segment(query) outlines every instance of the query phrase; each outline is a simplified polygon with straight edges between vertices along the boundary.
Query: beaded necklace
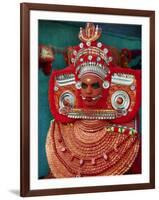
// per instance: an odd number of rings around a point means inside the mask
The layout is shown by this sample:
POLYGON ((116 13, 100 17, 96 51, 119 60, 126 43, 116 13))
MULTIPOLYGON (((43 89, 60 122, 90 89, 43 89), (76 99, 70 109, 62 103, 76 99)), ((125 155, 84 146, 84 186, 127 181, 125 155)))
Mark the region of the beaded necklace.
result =
POLYGON ((127 171, 131 166, 137 155, 139 147, 138 135, 135 131, 130 129, 116 126, 106 127, 104 122, 93 121, 79 120, 74 123, 75 124, 63 125, 57 122, 52 124, 52 141, 55 154, 68 171, 76 177, 83 176, 92 176, 104 174, 109 175, 121 174, 127 171), (97 125, 95 129, 95 124, 99 124, 97 125))

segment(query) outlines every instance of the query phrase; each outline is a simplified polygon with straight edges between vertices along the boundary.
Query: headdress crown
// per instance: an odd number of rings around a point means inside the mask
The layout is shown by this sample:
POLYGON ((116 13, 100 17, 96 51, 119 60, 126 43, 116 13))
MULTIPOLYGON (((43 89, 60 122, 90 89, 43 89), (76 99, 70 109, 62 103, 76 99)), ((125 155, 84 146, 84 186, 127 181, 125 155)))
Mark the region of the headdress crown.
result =
POLYGON ((74 47, 71 55, 71 59, 72 65, 73 63, 76 68, 76 74, 79 80, 83 75, 87 73, 91 73, 95 74, 104 80, 107 75, 109 71, 109 66, 111 65, 113 58, 111 52, 110 52, 108 47, 102 43, 96 41, 101 35, 102 29, 92 23, 87 23, 85 29, 81 28, 80 27, 79 38, 81 42, 78 46, 74 47))

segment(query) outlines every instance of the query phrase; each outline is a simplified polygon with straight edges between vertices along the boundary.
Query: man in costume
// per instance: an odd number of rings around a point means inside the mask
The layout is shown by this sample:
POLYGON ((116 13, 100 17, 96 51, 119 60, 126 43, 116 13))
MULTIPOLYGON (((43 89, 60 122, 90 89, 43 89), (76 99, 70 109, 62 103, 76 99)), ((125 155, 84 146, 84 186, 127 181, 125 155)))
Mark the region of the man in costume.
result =
POLYGON ((86 28, 80 29, 79 38, 81 42, 78 46, 70 47, 67 54, 68 67, 62 70, 54 70, 50 77, 49 90, 49 98, 50 108, 55 120, 51 120, 46 142, 46 151, 48 162, 52 177, 60 178, 65 177, 100 176, 107 175, 119 175, 127 173, 141 173, 140 154, 140 138, 137 125, 137 116, 140 106, 140 94, 141 90, 140 71, 122 67, 117 64, 119 64, 117 56, 111 51, 111 47, 107 46, 98 40, 101 34, 101 30, 97 25, 96 27, 91 23, 87 23, 86 28))

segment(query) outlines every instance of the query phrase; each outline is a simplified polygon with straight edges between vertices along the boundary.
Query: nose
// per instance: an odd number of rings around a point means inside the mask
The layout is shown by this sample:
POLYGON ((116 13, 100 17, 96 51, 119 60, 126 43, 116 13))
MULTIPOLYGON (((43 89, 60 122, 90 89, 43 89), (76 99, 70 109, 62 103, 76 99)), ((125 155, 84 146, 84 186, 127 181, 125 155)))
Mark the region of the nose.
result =
POLYGON ((89 85, 86 90, 87 95, 88 94, 92 94, 92 89, 90 85, 89 85))

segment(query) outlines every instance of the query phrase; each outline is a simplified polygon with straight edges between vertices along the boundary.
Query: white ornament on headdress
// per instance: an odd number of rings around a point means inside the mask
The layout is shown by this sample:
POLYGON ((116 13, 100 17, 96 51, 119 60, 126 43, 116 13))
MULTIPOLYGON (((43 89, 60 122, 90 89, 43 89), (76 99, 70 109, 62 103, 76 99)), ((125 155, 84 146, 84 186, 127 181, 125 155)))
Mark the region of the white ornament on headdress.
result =
POLYGON ((83 58, 80 58, 80 62, 83 62, 83 58))
POLYGON ((86 45, 89 46, 91 46, 91 42, 89 41, 87 41, 86 45))
POLYGON ((108 81, 104 81, 103 84, 103 88, 105 89, 109 88, 110 85, 108 81))
POLYGON ((111 57, 107 58, 109 59, 109 63, 110 62, 114 59, 111 57))
POLYGON ((101 48, 102 47, 102 43, 100 42, 98 42, 97 45, 97 47, 101 48))
POLYGON ((84 45, 82 44, 84 43, 80 43, 79 46, 81 48, 83 48, 84 45))
POLYGON ((88 57, 89 58, 87 59, 91 61, 92 60, 92 56, 90 54, 88 57))
POLYGON ((94 62, 90 63, 86 63, 86 65, 81 67, 80 70, 78 77, 80 78, 84 75, 88 73, 92 73, 97 75, 103 79, 104 81, 106 74, 107 76, 108 71, 109 70, 105 68, 105 69, 102 68, 102 64, 100 68, 99 64, 97 67, 96 63, 92 63, 94 62))
POLYGON ((73 53, 76 57, 77 54, 77 51, 75 50, 74 49, 73 53))
POLYGON ((97 62, 101 61, 101 58, 99 57, 97 57, 97 62))
POLYGON ((71 62, 74 63, 75 59, 73 58, 72 57, 71 62))
POLYGON ((133 83, 130 87, 130 88, 133 92, 136 88, 136 87, 133 83))
POLYGON ((108 49, 107 48, 103 48, 105 49, 103 50, 106 55, 108 53, 108 49))
POLYGON ((81 82, 79 80, 75 85, 77 89, 81 89, 81 82))
POLYGON ((59 88, 56 86, 54 88, 55 93, 57 91, 58 91, 59 88))

